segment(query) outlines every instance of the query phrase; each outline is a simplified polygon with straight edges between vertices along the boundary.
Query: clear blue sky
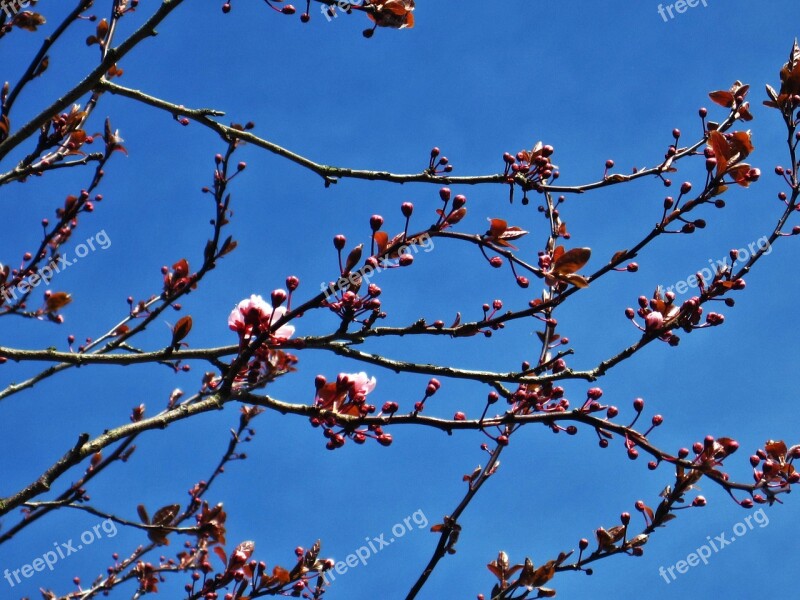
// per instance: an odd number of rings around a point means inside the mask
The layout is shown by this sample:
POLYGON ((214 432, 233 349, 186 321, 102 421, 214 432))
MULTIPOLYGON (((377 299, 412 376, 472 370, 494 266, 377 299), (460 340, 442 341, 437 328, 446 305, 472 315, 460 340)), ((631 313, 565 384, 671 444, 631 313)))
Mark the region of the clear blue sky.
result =
MULTIPOLYGON (((706 105, 718 121, 726 111, 712 106, 706 94, 739 79, 752 85, 753 128, 752 161, 765 175, 749 191, 731 190, 726 210, 703 209, 710 226, 693 236, 665 236, 639 256, 640 272, 605 278, 566 304, 557 318, 576 349, 573 366, 588 368, 639 338, 622 313, 658 285, 668 286, 770 232, 781 208, 773 167, 787 162, 777 113, 762 106, 764 83, 778 84, 778 71, 800 29, 800 8, 795 1, 710 0, 664 21, 655 2, 418 2, 415 29, 361 37, 366 17, 340 15, 329 23, 313 6, 311 24, 276 14, 261 3, 238 0, 227 17, 216 2, 188 2, 119 65, 126 71, 120 83, 186 106, 219 108, 234 122, 255 121, 255 133, 325 164, 406 172, 421 171, 433 145, 441 147, 460 175, 498 172, 503 153, 549 142, 565 184, 598 180, 609 157, 620 171, 659 163, 676 126, 691 140, 701 133, 696 109, 706 105)), ((291 566, 294 548, 322 538, 323 555, 341 559, 419 510, 432 525, 453 509, 465 490, 460 477, 485 460, 479 434, 395 428, 392 448, 369 444, 328 452, 319 431, 300 418, 266 414, 257 419, 247 461, 233 464, 208 498, 227 506, 229 543, 254 539, 259 560, 291 566)), ((220 139, 197 125, 182 128, 166 114, 121 98, 103 97, 91 128, 100 132, 105 114, 119 130, 130 154, 113 158, 101 190, 106 199, 74 235, 76 243, 104 229, 112 244, 59 275, 52 287, 73 293, 64 326, 1 318, 0 344, 26 348, 66 347, 66 336, 95 337, 126 314, 126 296, 145 297, 160 290, 160 267, 184 257, 199 264, 212 210, 199 188, 208 185, 220 139)), ((678 349, 655 343, 599 381, 608 399, 630 414, 633 397, 645 397, 647 416, 661 412, 666 421, 652 441, 672 451, 710 434, 737 438, 742 448, 726 465, 733 478, 749 480, 748 455, 770 438, 797 442, 797 267, 800 250, 795 239, 784 239, 753 273, 722 327, 686 335, 678 349)), ((674 479, 666 468, 648 472, 645 460, 629 461, 619 443, 601 451, 591 430, 569 438, 532 426, 515 435, 498 472, 464 515, 458 553, 443 560, 421 598, 471 598, 491 590, 493 578, 485 566, 502 548, 518 563, 528 556, 538 565, 616 520, 640 498, 655 506, 658 493, 674 479)), ((331 236, 343 232, 351 244, 368 241, 370 214, 383 214, 389 231, 402 229, 401 201, 416 203, 415 224, 424 229, 439 204, 436 186, 375 184, 346 180, 326 190, 317 176, 264 151, 246 146, 238 155, 249 167, 232 185, 236 249, 183 304, 196 323, 189 340, 194 348, 235 343, 225 319, 237 301, 255 292, 266 296, 292 273, 301 278, 300 298, 315 292, 337 272, 331 236)), ((686 511, 651 539, 641 559, 619 557, 597 563, 594 575, 561 574, 551 583, 564 598, 753 598, 763 591, 770 570, 797 557, 800 504, 793 494, 767 512, 769 520, 669 585, 657 574, 748 516, 716 486, 702 482, 708 508, 686 511)), ((163 368, 111 367, 73 370, 0 403, 0 496, 31 482, 86 430, 94 434, 127 421, 131 407, 144 402, 153 414, 175 389, 196 390, 204 365, 178 376, 163 368)), ((91 485, 92 504, 133 519, 139 502, 151 508, 186 500, 188 487, 209 475, 238 419, 236 405, 141 437, 134 458, 91 485)), ((462 247, 442 240, 409 269, 385 273, 380 280, 390 324, 479 316, 481 304, 499 298, 517 309, 539 293, 536 280, 526 292, 462 247)), ((592 247, 597 261, 635 243, 660 217, 665 188, 650 180, 569 199, 562 211, 575 245, 592 247)), ((490 340, 387 340, 367 347, 393 357, 509 371, 536 352, 535 323, 518 321, 490 340)), ((402 598, 430 556, 438 538, 412 523, 413 531, 336 580, 327 597, 333 599, 402 598)), ((13 264, 40 239, 39 221, 87 183, 88 173, 72 171, 0 189, 6 218, 0 243, 0 261, 13 264)), ((396 399, 406 411, 422 394, 427 376, 401 376, 319 352, 303 351, 298 372, 269 388, 270 395, 291 402, 313 402, 314 375, 364 370, 378 378, 376 404, 396 399)), ((74 574, 88 582, 112 560, 144 541, 138 531, 119 531, 13 589, 0 579, 0 598, 36 597, 41 586, 65 593, 74 574)), ((92 25, 76 27, 50 59, 50 72, 19 97, 17 123, 34 114, 96 64, 97 48, 82 44, 92 25)), ((481 234, 489 217, 501 217, 532 232, 519 243, 522 254, 534 258, 547 233, 533 205, 510 204, 504 187, 454 188, 467 195, 469 212, 457 229, 481 234)), ((61 510, 0 548, 0 570, 20 566, 99 522, 95 517, 61 510)), ((481 411, 485 387, 446 380, 428 409, 439 416, 481 411)), ((4 80, 16 80, 40 37, 16 32, 0 42, 4 80)), ((317 313, 295 322, 298 336, 331 331, 334 317, 317 313)), ((34 372, 33 364, 0 366, 3 386, 34 372)), ((142 342, 154 350, 168 344, 168 327, 157 322, 142 342)), ((123 19, 121 35, 131 31, 156 3, 143 0, 139 14, 123 19)), ((40 2, 51 29, 67 7, 40 2)), ((586 383, 567 383, 567 397, 583 399, 586 383)), ((165 597, 181 597, 182 577, 165 586, 165 597)), ((701 183, 698 170, 688 169, 673 178, 701 183)))

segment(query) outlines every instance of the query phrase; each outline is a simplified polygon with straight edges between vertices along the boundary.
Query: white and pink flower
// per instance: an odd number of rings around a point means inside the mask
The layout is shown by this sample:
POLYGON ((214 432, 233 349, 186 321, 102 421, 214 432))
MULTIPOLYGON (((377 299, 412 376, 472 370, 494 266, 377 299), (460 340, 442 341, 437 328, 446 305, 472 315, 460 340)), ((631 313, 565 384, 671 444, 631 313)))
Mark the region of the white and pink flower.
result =
POLYGON ((353 415, 366 414, 371 410, 366 403, 366 396, 374 390, 377 382, 375 377, 368 377, 364 371, 359 373, 340 373, 335 382, 326 382, 323 376, 318 377, 317 391, 315 399, 317 406, 326 409, 353 415))
MULTIPOLYGON (((246 341, 252 336, 264 332, 285 315, 286 311, 285 307, 274 308, 259 295, 250 295, 252 296, 241 301, 228 317, 229 328, 239 334, 241 340, 246 341)), ((271 338, 284 340, 288 339, 295 333, 295 326, 287 324, 283 324, 271 333, 271 338)))
POLYGON ((363 399, 376 388, 376 377, 369 378, 364 371, 357 373, 344 373, 339 375, 340 378, 346 378, 350 388, 352 397, 354 398, 363 399))

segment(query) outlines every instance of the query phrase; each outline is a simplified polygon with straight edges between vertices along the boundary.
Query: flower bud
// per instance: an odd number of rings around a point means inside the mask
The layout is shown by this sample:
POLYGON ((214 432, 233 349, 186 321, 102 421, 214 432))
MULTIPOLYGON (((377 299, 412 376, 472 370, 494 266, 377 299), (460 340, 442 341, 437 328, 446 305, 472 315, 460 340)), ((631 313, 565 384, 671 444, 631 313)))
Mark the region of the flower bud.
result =
POLYGON ((271 299, 273 307, 276 308, 280 307, 287 298, 287 293, 282 289, 277 289, 271 292, 271 299))

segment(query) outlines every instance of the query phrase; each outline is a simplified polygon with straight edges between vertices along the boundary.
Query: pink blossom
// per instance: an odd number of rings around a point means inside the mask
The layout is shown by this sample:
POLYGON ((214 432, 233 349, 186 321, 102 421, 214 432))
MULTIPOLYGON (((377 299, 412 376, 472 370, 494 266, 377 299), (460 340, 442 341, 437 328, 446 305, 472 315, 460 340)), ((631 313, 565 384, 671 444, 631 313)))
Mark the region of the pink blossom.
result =
MULTIPOLYGON (((251 295, 251 297, 241 301, 228 317, 228 324, 230 329, 237 332, 244 341, 253 335, 265 331, 273 324, 284 316, 287 308, 281 307, 275 309, 259 295, 251 295)), ((285 323, 272 333, 272 338, 289 339, 295 332, 294 326, 285 323)))
POLYGON ((352 395, 362 398, 375 389, 376 385, 376 377, 369 378, 365 372, 358 372, 360 373, 341 374, 339 378, 346 378, 352 390, 352 395))
POLYGON ((365 399, 368 394, 376 388, 376 377, 369 378, 365 372, 359 373, 340 373, 335 382, 326 383, 323 377, 315 395, 315 402, 319 407, 340 412, 344 414, 359 415, 367 415, 365 399))

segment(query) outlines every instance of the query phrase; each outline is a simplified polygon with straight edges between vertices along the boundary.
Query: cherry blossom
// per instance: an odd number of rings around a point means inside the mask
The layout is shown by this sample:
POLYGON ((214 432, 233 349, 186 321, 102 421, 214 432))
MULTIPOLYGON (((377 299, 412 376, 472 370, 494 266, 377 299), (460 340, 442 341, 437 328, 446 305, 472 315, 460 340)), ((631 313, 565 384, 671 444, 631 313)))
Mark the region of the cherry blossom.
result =
POLYGON ((374 376, 370 378, 364 371, 357 373, 340 373, 335 382, 326 382, 324 377, 318 375, 317 384, 316 404, 325 409, 334 410, 342 413, 355 415, 362 414, 369 414, 375 408, 366 404, 365 400, 367 395, 375 389, 377 381, 374 376))
POLYGON ((369 378, 364 371, 358 373, 340 374, 339 377, 345 379, 349 384, 351 390, 351 394, 354 398, 361 399, 374 390, 377 382, 375 377, 369 378))
MULTIPOLYGON (((253 336, 265 331, 286 314, 286 307, 274 308, 259 295, 252 295, 241 301, 228 317, 228 324, 230 329, 238 333, 241 341, 247 341, 253 336)), ((288 339, 295 333, 295 327, 285 323, 272 332, 272 338, 280 340, 288 339)))

